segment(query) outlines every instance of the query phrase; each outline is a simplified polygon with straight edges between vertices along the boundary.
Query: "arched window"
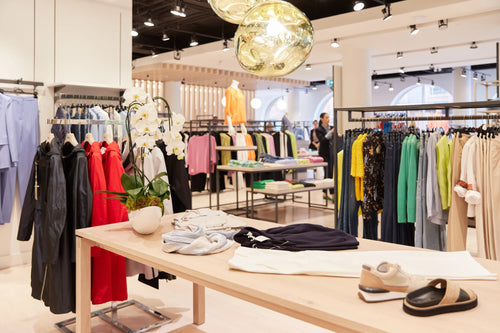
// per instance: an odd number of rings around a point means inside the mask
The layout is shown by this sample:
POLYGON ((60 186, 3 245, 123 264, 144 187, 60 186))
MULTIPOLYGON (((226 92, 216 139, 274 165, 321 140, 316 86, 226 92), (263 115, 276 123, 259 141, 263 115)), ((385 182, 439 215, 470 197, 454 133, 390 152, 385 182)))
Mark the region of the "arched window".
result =
MULTIPOLYGON (((453 102, 453 96, 447 91, 441 87, 435 85, 424 84, 420 85, 413 85, 401 91, 394 99, 390 105, 424 104, 447 103, 453 102)), ((449 121, 443 121, 422 121, 416 122, 416 127, 423 129, 428 128, 442 128, 446 131, 449 127, 449 121)), ((444 110, 426 110, 424 111, 419 111, 411 112, 411 116, 419 116, 444 115, 444 110)))
POLYGON ((285 114, 285 113, 288 108, 287 99, 286 99, 282 97, 278 97, 271 102, 268 107, 265 116, 265 120, 281 120, 285 114))
POLYGON ((330 93, 325 96, 318 105, 315 112, 313 120, 318 120, 319 122, 320 116, 321 114, 325 112, 329 114, 330 120, 330 124, 333 125, 333 93, 330 92, 330 93))

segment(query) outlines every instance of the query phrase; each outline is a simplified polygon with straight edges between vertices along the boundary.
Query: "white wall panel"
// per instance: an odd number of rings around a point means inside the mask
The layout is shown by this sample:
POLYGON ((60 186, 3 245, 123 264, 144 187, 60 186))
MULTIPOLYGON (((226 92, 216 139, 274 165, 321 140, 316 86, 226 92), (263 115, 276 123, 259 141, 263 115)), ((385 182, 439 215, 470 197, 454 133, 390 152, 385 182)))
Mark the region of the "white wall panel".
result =
POLYGON ((34 0, 0 0, 0 30, 1 34, 0 41, 0 78, 7 79, 17 79, 22 77, 25 80, 33 80, 34 76, 34 0))

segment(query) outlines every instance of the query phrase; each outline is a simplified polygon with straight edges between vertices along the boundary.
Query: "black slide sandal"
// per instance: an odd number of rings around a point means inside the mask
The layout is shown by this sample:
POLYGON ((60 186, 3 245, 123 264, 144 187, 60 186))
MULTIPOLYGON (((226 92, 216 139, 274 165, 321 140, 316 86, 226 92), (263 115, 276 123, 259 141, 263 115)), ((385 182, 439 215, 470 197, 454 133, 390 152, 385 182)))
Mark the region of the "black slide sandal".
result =
POLYGON ((403 310, 410 315, 419 316, 431 316, 444 313, 469 310, 477 306, 477 295, 471 290, 462 288, 454 282, 443 279, 436 279, 429 282, 427 286, 416 290, 407 295, 403 303, 403 310), (436 288, 439 284, 442 288, 436 288))

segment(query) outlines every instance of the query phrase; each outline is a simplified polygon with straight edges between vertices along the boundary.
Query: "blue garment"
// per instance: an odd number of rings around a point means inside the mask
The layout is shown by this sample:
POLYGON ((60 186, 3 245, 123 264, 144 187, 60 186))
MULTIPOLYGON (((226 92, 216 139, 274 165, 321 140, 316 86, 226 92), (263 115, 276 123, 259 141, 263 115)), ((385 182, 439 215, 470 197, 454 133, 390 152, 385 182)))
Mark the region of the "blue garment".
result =
POLYGON ((10 222, 11 213, 14 200, 16 176, 19 186, 20 202, 23 203, 27 188, 32 164, 39 142, 39 128, 38 99, 31 97, 27 97, 9 96, 11 100, 10 107, 7 114, 7 129, 13 136, 9 135, 9 150, 11 158, 11 166, 0 174, 1 210, 0 224, 10 222))
MULTIPOLYGON (((98 136, 99 134, 98 129, 98 125, 94 124, 91 124, 90 126, 89 124, 90 132, 95 140, 98 140, 98 136)), ((87 108, 88 119, 93 120, 98 120, 98 117, 95 111, 91 108, 87 108)), ((85 134, 89 132, 89 129, 87 129, 87 131, 85 134)))
MULTIPOLYGON (((51 129, 51 133, 53 133, 56 138, 61 142, 64 142, 66 135, 68 132, 69 127, 68 125, 60 124, 54 124, 51 129)), ((69 119, 68 114, 65 109, 60 106, 59 106, 57 110, 55 115, 55 119, 69 119)))
POLYGON ((12 117, 12 99, 5 95, 0 94, 0 170, 10 167, 12 163, 12 159, 11 152, 9 148, 9 137, 11 141, 15 139, 15 132, 12 130, 16 128, 9 128, 9 123, 13 120, 9 119, 12 117))

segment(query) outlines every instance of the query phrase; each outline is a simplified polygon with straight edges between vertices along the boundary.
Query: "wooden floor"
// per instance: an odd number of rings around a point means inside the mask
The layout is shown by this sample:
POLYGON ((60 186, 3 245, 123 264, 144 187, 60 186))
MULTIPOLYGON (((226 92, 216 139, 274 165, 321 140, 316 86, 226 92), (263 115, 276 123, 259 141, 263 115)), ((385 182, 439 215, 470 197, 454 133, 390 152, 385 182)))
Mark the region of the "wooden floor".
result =
MULTIPOLYGON (((161 281, 159 290, 150 287, 138 282, 136 277, 129 277, 128 282, 129 298, 139 301, 172 318, 172 322, 162 327, 149 331, 158 333, 169 332, 183 333, 224 332, 252 333, 257 332, 310 333, 327 331, 317 327, 206 288, 206 323, 198 326, 192 324, 192 284, 185 280, 179 279, 167 282, 161 281)), ((30 265, 24 265, 0 270, 0 332, 4 333, 35 332, 44 333, 61 332, 54 327, 55 323, 74 317, 74 314, 54 315, 40 302, 31 297, 30 276, 30 265)), ((316 208, 308 208, 306 204, 294 203, 289 200, 279 205, 279 225, 308 222, 333 227, 333 211, 316 208)), ((119 316, 130 328, 135 329, 150 324, 154 319, 137 308, 120 309, 119 316)), ((94 318, 92 322, 93 328, 92 332, 122 332, 112 328, 100 319, 94 318)), ((208 193, 193 194, 193 208, 208 207, 208 193)), ((258 208, 258 217, 274 219, 274 204, 258 208)), ((235 191, 227 190, 221 193, 221 202, 230 203, 235 201, 235 191)), ((322 191, 313 192, 312 202, 323 203, 322 191)), ((92 311, 111 305, 107 304, 93 306, 92 311)), ((245 191, 240 189, 239 200, 244 201, 245 191)), ((472 235, 468 243, 474 245, 475 239, 472 235)), ((212 205, 215 205, 215 194, 212 194, 212 205)), ((301 200, 307 201, 307 193, 301 200)))

